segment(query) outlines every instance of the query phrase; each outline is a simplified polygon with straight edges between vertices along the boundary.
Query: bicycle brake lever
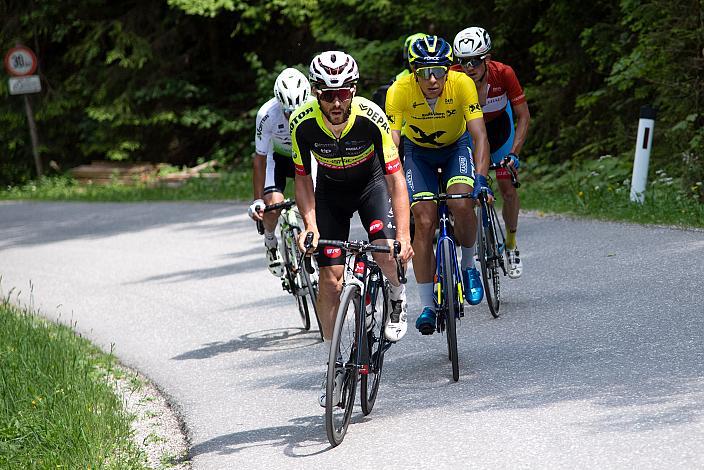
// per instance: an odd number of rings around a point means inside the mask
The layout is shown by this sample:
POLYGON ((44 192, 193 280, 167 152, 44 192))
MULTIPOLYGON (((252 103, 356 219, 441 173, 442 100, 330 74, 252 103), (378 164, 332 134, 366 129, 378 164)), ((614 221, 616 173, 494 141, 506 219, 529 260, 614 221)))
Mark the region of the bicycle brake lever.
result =
POLYGON ((312 274, 316 271, 312 265, 311 255, 305 256, 308 254, 308 250, 312 247, 312 243, 314 236, 313 232, 308 232, 305 239, 304 244, 305 251, 301 254, 298 265, 300 266, 302 260, 304 262, 306 271, 310 274, 312 274))

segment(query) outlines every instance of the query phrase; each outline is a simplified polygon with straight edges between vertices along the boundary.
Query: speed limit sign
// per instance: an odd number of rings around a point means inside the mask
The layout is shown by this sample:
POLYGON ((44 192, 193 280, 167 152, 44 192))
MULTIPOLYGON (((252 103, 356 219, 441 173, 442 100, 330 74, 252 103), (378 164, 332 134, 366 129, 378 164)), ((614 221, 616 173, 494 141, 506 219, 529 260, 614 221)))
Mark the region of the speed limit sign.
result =
POLYGON ((10 49, 5 56, 4 61, 5 69, 9 74, 17 77, 26 76, 33 74, 37 67, 37 59, 33 51, 27 47, 23 46, 17 46, 10 49))

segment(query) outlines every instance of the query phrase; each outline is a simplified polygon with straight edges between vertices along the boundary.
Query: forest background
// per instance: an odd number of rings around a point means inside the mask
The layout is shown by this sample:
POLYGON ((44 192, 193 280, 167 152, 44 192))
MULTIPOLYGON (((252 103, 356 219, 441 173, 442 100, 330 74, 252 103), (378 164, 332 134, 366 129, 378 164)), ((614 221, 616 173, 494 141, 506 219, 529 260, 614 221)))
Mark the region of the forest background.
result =
MULTIPOLYGON (((315 53, 329 49, 346 50, 358 60, 361 75, 360 94, 368 97, 403 68, 402 47, 405 36, 418 32, 434 33, 451 41, 459 30, 474 25, 485 27, 493 37, 493 59, 512 65, 525 89, 533 119, 522 157, 527 170, 558 178, 584 163, 609 161, 604 174, 592 172, 596 190, 612 176, 621 180, 613 184, 627 186, 625 177, 632 166, 640 106, 653 105, 658 111, 650 173, 695 204, 704 203, 704 80, 704 27, 702 0, 594 0, 585 2, 526 0, 466 2, 311 0, 242 1, 234 0, 151 0, 129 1, 87 0, 1 0, 0 47, 3 53, 19 42, 30 47, 37 53, 43 92, 31 96, 40 135, 40 158, 55 174, 79 164, 102 159, 136 162, 165 162, 178 167, 216 159, 231 172, 250 168, 256 110, 271 97, 275 76, 288 65, 304 70, 315 53)), ((22 98, 9 95, 6 75, 0 82, 0 186, 23 184, 36 176, 22 98)))

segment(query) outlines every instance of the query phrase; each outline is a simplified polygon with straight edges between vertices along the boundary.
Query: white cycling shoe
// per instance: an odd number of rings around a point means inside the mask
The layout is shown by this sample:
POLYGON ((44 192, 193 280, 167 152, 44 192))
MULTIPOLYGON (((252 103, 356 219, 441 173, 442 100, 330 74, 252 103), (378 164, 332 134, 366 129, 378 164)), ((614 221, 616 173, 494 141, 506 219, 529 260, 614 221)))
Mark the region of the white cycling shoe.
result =
POLYGON ((508 267, 508 274, 509 278, 514 279, 520 278, 522 274, 523 268, 518 249, 517 248, 513 250, 506 250, 506 256, 508 267))
POLYGON ((384 329, 384 335, 387 340, 394 342, 398 341, 406 334, 407 328, 407 311, 406 301, 402 299, 403 300, 390 301, 391 306, 389 318, 384 329))
POLYGON ((271 274, 277 277, 282 277, 284 274, 284 265, 283 260, 281 256, 277 247, 276 246, 272 248, 265 247, 266 251, 266 256, 269 272, 270 270, 271 274))

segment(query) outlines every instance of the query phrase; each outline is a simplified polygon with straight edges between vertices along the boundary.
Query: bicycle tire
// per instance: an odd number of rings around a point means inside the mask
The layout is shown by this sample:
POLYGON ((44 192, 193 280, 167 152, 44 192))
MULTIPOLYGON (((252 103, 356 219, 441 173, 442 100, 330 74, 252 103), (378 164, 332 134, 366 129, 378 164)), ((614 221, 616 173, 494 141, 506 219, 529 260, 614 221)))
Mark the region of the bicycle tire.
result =
POLYGON ((301 295, 302 288, 306 285, 304 280, 300 274, 302 271, 297 265, 298 260, 297 255, 297 249, 295 243, 298 233, 296 228, 292 226, 290 234, 286 234, 282 228, 281 237, 284 246, 282 251, 284 258, 284 263, 286 271, 286 276, 291 287, 291 291, 296 299, 300 317, 305 331, 310 330, 310 317, 308 304, 306 300, 305 295, 301 295), (297 271, 298 275, 293 273, 297 271))
MULTIPOLYGON (((309 313, 312 309, 318 328, 318 330, 321 341, 324 341, 323 331, 318 314, 317 309, 318 283, 313 279, 304 266, 301 266, 299 270, 299 274, 301 278, 301 285, 305 287, 306 292, 304 297, 308 297, 307 303, 308 301, 312 307, 308 309, 309 313)), ((297 240, 301 231, 298 227, 294 227, 293 230, 295 240, 297 240)), ((316 272, 318 272, 317 265, 314 258, 311 256, 311 262, 316 272)))
POLYGON ((360 311, 362 307, 360 290, 357 285, 347 284, 343 290, 335 324, 329 353, 327 375, 325 417, 326 431, 330 444, 334 447, 340 444, 343 440, 350 422, 355 398, 357 378, 356 355, 356 342, 359 323, 363 315, 360 311), (344 362, 341 366, 344 376, 339 402, 335 402, 334 390, 336 370, 340 368, 338 364, 338 351, 344 362))
POLYGON ((457 307, 457 281, 455 268, 456 260, 456 253, 452 253, 452 247, 450 241, 445 241, 443 244, 442 254, 443 258, 442 269, 444 296, 444 307, 446 332, 448 345, 448 355, 452 365, 452 374, 454 382, 459 380, 459 366, 457 346, 456 321, 458 311, 457 307))
POLYGON ((496 223, 496 213, 492 206, 488 206, 480 205, 479 211, 482 216, 479 220, 479 226, 481 231, 480 244, 480 262, 482 278, 486 299, 491 315, 495 318, 499 318, 500 302, 500 276, 499 269, 500 257, 497 243, 495 223, 496 223), (487 212, 487 216, 483 218, 484 207, 488 207, 487 212))
POLYGON ((364 415, 368 415, 373 409, 377 396, 383 368, 384 355, 388 340, 384 337, 384 329, 386 321, 388 317, 388 288, 388 281, 381 277, 381 273, 379 273, 379 279, 374 287, 377 291, 371 293, 371 304, 373 309, 373 326, 367 333, 367 349, 369 362, 368 373, 361 376, 360 385, 361 406, 364 415))

